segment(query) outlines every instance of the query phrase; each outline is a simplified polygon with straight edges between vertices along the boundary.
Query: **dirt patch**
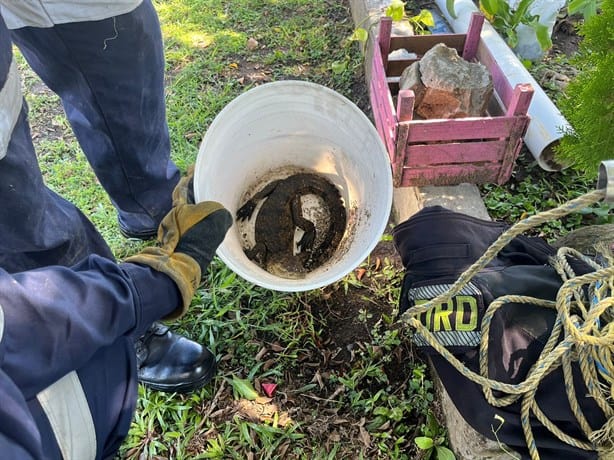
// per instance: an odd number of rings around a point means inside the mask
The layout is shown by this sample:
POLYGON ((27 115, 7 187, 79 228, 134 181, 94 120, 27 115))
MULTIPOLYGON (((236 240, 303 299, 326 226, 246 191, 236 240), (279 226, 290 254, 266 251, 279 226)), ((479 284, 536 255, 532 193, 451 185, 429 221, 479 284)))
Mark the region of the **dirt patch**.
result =
POLYGON ((375 285, 377 273, 381 270, 383 264, 389 264, 396 270, 402 270, 402 265, 400 259, 391 241, 381 241, 371 253, 369 264, 355 270, 355 276, 366 286, 350 288, 346 293, 340 289, 329 288, 325 290, 321 302, 317 303, 314 311, 326 324, 330 340, 338 347, 350 350, 357 342, 372 342, 372 330, 376 323, 380 321, 383 315, 394 315, 393 306, 375 301, 370 288, 377 289, 375 285))
POLYGON ((552 37, 553 47, 549 54, 558 55, 564 55, 571 58, 578 50, 581 39, 578 33, 579 19, 577 18, 572 18, 566 17, 560 19, 555 25, 552 37))
MULTIPOLYGON (((365 345, 375 342, 373 334, 388 327, 382 319, 387 318, 397 318, 397 304, 396 291, 400 288, 402 264, 390 238, 384 238, 373 250, 367 263, 356 269, 353 274, 358 283, 347 286, 340 283, 324 288, 320 297, 311 301, 312 314, 321 322, 324 339, 322 345, 331 358, 325 367, 329 371, 344 372, 350 370, 358 353, 363 350, 365 345)), ((405 379, 404 363, 418 359, 404 345, 395 350, 395 357, 387 364, 386 371, 389 380, 398 382, 405 379)))

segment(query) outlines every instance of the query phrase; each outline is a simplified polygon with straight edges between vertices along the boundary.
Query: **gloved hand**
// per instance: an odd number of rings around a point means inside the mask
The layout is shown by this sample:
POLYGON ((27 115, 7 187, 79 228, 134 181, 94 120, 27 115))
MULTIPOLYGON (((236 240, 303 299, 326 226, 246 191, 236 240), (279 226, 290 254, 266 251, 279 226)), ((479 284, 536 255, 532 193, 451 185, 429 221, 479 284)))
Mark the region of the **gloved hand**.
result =
POLYGON ((173 319, 182 315, 186 312, 208 266, 215 254, 216 249, 220 245, 232 223, 232 216, 220 203, 207 201, 196 204, 177 204, 163 219, 158 230, 158 246, 147 247, 139 253, 126 259, 126 262, 143 264, 164 273, 174 280, 178 287, 182 297, 183 303, 182 307, 164 319, 173 319))
POLYGON ((194 177, 195 166, 193 163, 187 170, 185 176, 183 176, 175 187, 172 194, 172 204, 174 207, 183 204, 194 204, 195 202, 193 183, 194 177))

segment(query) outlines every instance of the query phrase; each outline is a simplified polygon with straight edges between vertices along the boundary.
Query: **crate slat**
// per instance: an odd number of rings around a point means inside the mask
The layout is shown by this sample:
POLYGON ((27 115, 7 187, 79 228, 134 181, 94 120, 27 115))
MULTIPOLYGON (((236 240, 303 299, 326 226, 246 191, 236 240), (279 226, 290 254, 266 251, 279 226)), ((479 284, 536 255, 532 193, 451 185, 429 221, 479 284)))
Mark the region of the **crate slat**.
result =
POLYGON ((426 144, 410 145, 406 146, 406 152, 405 156, 411 163, 412 167, 425 167, 443 165, 449 165, 470 163, 475 164, 487 162, 500 162, 506 152, 507 145, 507 141, 484 141, 486 142, 426 144))
POLYGON ((521 132, 524 126, 524 120, 514 116, 503 116, 499 117, 473 117, 444 120, 437 119, 431 120, 412 120, 411 127, 407 141, 409 143, 463 140, 475 140, 479 141, 510 137, 516 133, 521 132))
POLYGON ((381 64, 381 53, 378 47, 375 47, 373 55, 374 59, 374 64, 372 67, 372 71, 370 89, 370 99, 376 127, 391 157, 396 142, 397 132, 397 123, 394 105, 388 86, 383 68, 381 64))
POLYGON ((494 162, 484 164, 448 165, 441 165, 425 167, 405 167, 403 172, 402 179, 399 186, 403 187, 412 186, 432 186, 455 185, 462 183, 484 183, 483 180, 487 182, 498 183, 500 164, 494 162))
POLYGON ((389 51, 400 49, 405 49, 408 51, 416 54, 420 57, 423 55, 438 43, 445 43, 448 47, 456 49, 460 56, 461 55, 465 44, 466 34, 435 34, 433 35, 423 35, 405 36, 393 35, 390 39, 390 46, 389 51))
POLYGON ((398 80, 405 68, 416 62, 420 61, 418 58, 414 59, 404 59, 396 58, 394 59, 389 59, 387 69, 387 75, 389 79, 395 79, 398 85, 398 80))

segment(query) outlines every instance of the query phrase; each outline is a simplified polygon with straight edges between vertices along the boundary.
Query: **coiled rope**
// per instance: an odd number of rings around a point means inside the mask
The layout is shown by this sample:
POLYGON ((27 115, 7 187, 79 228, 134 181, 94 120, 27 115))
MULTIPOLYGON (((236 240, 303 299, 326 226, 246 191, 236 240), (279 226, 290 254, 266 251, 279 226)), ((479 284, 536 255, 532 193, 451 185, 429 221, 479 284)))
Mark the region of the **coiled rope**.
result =
POLYGON ((527 446, 532 460, 540 459, 530 424, 531 413, 552 433, 563 442, 581 449, 599 452, 605 458, 614 458, 614 296, 614 256, 603 247, 603 256, 607 262, 605 267, 570 248, 560 248, 550 263, 564 281, 554 301, 525 296, 511 295, 499 297, 488 306, 482 320, 479 354, 480 367, 479 374, 470 370, 444 347, 419 320, 419 316, 440 304, 449 301, 515 237, 528 230, 549 221, 560 218, 604 199, 606 190, 596 190, 550 210, 525 218, 505 231, 474 264, 462 273, 448 291, 425 303, 409 308, 399 320, 408 324, 424 337, 427 342, 466 378, 482 386, 485 397, 492 406, 503 407, 521 399, 521 421, 527 446), (510 384, 488 378, 488 339, 491 321, 496 311, 508 302, 531 304, 537 307, 555 309, 557 316, 551 333, 540 356, 529 371, 525 380, 517 384, 510 384), (562 368, 566 391, 573 414, 590 443, 565 434, 546 417, 534 400, 541 379, 560 367, 562 368), (578 362, 582 377, 590 395, 606 416, 607 422, 596 431, 590 427, 577 401, 572 375, 572 362, 578 362), (577 277, 566 259, 571 256, 583 260, 596 271, 577 277), (497 398, 492 391, 507 393, 497 398))

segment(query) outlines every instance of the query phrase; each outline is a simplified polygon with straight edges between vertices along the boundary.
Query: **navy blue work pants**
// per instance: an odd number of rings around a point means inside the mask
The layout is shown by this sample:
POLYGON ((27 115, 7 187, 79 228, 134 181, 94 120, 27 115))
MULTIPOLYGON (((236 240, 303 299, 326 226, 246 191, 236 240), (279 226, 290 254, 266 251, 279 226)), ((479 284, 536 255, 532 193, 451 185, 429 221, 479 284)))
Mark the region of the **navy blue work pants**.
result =
MULTIPOLYGON (((52 191, 45 185, 39 168, 30 133, 27 117, 27 110, 24 102, 19 118, 13 130, 5 157, 0 160, 0 266, 10 272, 17 272, 48 265, 72 265, 91 252, 112 258, 112 253, 100 235, 89 221, 75 206, 52 191)), ((9 32, 0 17, 0 87, 4 87, 12 57, 11 42, 9 32)))
MULTIPOLYGON (((50 89, 59 95, 72 128, 95 173, 117 210, 120 226, 133 233, 155 229, 171 207, 171 193, 179 178, 179 171, 171 160, 168 130, 166 122, 163 81, 164 63, 162 41, 157 15, 149 0, 145 0, 140 6, 130 13, 99 21, 62 24, 49 28, 24 27, 10 32, 10 36, 30 65, 50 89)), ((0 265, 12 272, 52 264, 71 265, 92 252, 112 258, 110 250, 86 218, 73 206, 48 189, 43 183, 32 145, 25 107, 13 134, 6 157, 0 163, 0 265)), ((6 78, 10 58, 9 33, 2 23, 0 34, 3 56, 0 60, 0 85, 6 78)))

